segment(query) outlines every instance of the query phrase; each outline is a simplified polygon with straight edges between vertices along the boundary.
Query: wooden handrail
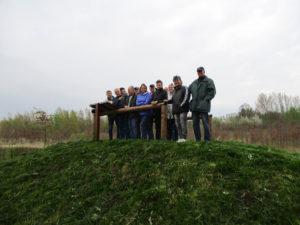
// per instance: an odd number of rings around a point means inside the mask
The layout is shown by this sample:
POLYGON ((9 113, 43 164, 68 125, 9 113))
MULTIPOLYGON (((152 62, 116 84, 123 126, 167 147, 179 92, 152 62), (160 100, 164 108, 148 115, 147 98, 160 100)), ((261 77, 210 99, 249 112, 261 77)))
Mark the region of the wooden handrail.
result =
MULTIPOLYGON (((161 111, 161 138, 166 140, 167 136, 167 104, 163 103, 150 104, 141 106, 128 107, 116 109, 112 109, 108 111, 101 111, 100 108, 102 103, 94 103, 96 104, 91 104, 90 107, 93 108, 92 111, 94 119, 94 140, 99 140, 100 138, 100 118, 101 116, 118 114, 143 111, 154 109, 160 109, 161 111)), ((209 115, 209 124, 210 130, 212 133, 212 115, 209 115)), ((186 120, 190 120, 193 119, 189 116, 186 120)))
POLYGON ((139 106, 129 107, 122 108, 100 113, 100 116, 116 114, 126 113, 133 112, 144 111, 146 110, 157 109, 161 108, 162 105, 164 105, 164 103, 158 103, 156 104, 152 104, 139 106))
POLYGON ((93 113, 94 121, 94 140, 100 140, 100 118, 101 116, 117 114, 128 113, 133 112, 144 111, 154 109, 160 109, 162 114, 161 117, 161 138, 166 140, 167 136, 167 105, 164 103, 159 103, 140 106, 128 107, 118 109, 114 109, 107 111, 105 111, 101 112, 100 107, 101 103, 97 103, 95 104, 91 104, 90 107, 93 108, 92 113, 93 113))

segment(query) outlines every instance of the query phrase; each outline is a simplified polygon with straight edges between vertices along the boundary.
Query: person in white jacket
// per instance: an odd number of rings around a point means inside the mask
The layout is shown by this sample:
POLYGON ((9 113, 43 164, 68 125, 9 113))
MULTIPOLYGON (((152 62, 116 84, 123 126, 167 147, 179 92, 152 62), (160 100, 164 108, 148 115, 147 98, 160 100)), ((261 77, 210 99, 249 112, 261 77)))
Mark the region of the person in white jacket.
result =
MULTIPOLYGON (((172 110, 172 103, 168 103, 170 104, 167 104, 167 139, 170 140, 177 141, 178 139, 178 133, 177 128, 175 123, 175 119, 172 110)), ((172 82, 168 87, 167 90, 168 100, 171 100, 173 96, 174 92, 174 86, 172 82)))

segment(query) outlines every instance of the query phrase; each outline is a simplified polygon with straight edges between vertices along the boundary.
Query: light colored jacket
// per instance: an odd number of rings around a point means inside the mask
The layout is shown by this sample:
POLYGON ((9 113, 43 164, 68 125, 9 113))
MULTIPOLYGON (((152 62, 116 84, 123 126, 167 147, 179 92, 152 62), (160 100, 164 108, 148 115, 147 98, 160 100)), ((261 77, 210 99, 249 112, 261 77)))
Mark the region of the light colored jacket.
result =
MULTIPOLYGON (((174 116, 172 112, 172 106, 173 108, 172 103, 168 104, 167 105, 167 119, 174 119, 174 116)), ((167 93, 168 99, 169 100, 171 100, 173 96, 173 93, 172 93, 168 91, 167 93)))

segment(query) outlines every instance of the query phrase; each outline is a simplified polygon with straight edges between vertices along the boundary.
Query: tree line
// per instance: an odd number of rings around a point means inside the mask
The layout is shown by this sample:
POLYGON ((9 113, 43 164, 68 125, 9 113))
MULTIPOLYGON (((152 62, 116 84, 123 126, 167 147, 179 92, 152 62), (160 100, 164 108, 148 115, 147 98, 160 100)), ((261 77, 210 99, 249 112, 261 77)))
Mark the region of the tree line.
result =
POLYGON ((4 119, 0 121, 0 138, 2 141, 17 140, 24 139, 32 142, 35 141, 51 142, 56 141, 60 141, 78 139, 87 139, 91 137, 92 133, 92 115, 89 109, 77 111, 71 110, 66 110, 59 108, 51 115, 42 110, 34 110, 28 113, 19 113, 11 117, 4 119))
MULTIPOLYGON (((300 116, 300 100, 299 96, 289 96, 282 93, 262 94, 258 96, 255 107, 252 107, 248 104, 243 104, 239 109, 238 113, 224 117, 213 119, 213 129, 214 137, 223 140, 239 139, 246 140, 250 137, 254 137, 248 142, 266 143, 265 140, 268 139, 268 143, 273 141, 275 144, 279 140, 289 143, 293 142, 293 146, 299 144, 300 116)), ((61 141, 84 139, 91 139, 93 130, 93 120, 92 115, 89 109, 77 111, 71 110, 66 110, 59 108, 51 115, 41 110, 34 110, 28 113, 20 113, 1 120, 0 123, 0 138, 1 142, 5 142, 25 140, 31 142, 41 141, 49 144, 61 141)), ((103 136, 107 135, 107 122, 104 117, 102 121, 101 132, 103 136)))

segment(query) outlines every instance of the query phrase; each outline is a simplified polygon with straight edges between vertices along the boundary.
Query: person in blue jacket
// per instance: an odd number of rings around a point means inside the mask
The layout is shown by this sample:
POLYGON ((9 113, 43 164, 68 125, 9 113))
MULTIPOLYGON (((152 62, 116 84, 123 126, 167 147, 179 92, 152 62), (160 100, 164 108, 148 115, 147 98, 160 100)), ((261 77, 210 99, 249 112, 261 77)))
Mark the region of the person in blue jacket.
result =
MULTIPOLYGON (((152 115, 152 110, 145 110, 147 111, 142 111, 139 113, 141 122, 140 121, 141 138, 144 139, 149 139, 147 140, 153 139, 153 134, 151 134, 150 119, 152 115)), ((140 92, 137 96, 136 105, 139 106, 151 104, 152 99, 152 95, 148 92, 147 91, 147 86, 144 84, 143 83, 140 87, 140 92)))

